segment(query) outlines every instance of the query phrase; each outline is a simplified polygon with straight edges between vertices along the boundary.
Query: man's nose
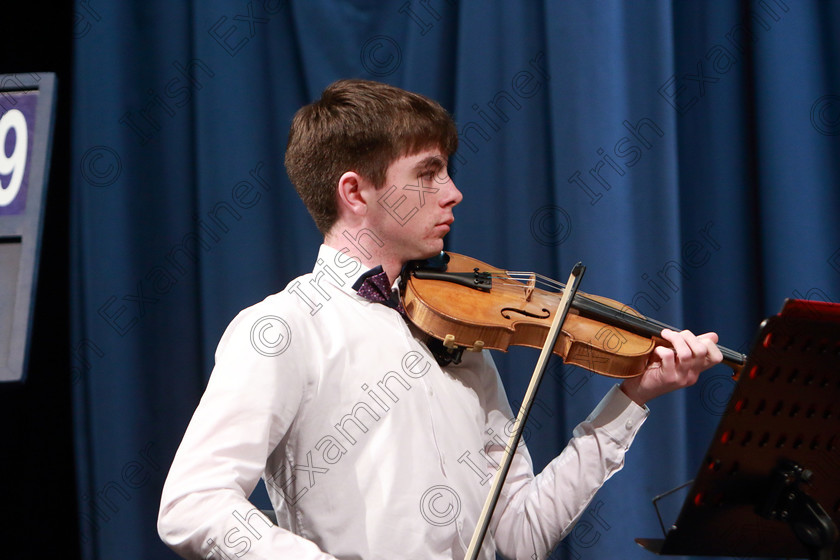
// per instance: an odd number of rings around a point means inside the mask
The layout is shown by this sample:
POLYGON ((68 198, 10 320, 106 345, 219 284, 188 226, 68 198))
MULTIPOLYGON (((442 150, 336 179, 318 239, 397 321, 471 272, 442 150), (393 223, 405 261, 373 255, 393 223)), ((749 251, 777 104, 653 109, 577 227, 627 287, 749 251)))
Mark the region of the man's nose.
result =
POLYGON ((463 197, 462 193, 460 192, 451 178, 447 177, 446 184, 442 185, 441 188, 443 192, 443 195, 440 200, 442 206, 454 206, 458 204, 462 201, 463 197))

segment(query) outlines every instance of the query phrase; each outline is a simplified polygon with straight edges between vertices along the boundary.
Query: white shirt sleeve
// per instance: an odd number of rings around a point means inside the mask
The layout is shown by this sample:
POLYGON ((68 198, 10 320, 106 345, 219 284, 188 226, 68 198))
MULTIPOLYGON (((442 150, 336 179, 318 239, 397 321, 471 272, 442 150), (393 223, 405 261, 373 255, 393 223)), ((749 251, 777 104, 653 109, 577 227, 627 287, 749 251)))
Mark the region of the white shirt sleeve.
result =
MULTIPOLYGON (((565 449, 538 475, 534 477, 532 462, 525 446, 521 444, 514 458, 490 526, 499 552, 507 557, 544 559, 572 529, 600 487, 616 472, 622 468, 625 454, 649 411, 633 402, 615 385, 586 420, 578 425, 565 449)), ((502 460, 503 449, 500 445, 487 450, 497 463, 502 460)), ((488 419, 492 423, 507 421, 502 410, 490 412, 500 417, 488 419)))
POLYGON ((259 315, 254 311, 245 310, 232 322, 219 344, 214 371, 177 452, 164 486, 158 521, 158 531, 164 542, 184 558, 237 558, 247 553, 249 559, 289 558, 321 560, 334 558, 322 552, 315 544, 272 524, 248 500, 266 467, 266 460, 289 429, 296 414, 304 391, 305 379, 296 366, 300 361, 293 351, 276 356, 266 356, 256 351, 250 342, 251 330, 259 315))

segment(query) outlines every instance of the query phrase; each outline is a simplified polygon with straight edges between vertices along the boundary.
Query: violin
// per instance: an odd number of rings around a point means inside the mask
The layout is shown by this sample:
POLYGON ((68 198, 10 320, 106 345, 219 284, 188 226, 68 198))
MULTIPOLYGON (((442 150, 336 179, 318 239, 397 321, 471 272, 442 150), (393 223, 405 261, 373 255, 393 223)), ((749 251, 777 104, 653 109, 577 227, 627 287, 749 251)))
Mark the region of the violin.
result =
MULTIPOLYGON (((403 272, 401 295, 406 314, 418 328, 442 343, 443 349, 435 352, 439 360, 457 363, 463 351, 480 351, 485 348, 506 351, 510 345, 543 348, 565 286, 561 283, 537 274, 502 270, 465 255, 443 252, 429 260, 411 262, 403 272)), ((655 348, 669 345, 660 336, 662 329, 680 330, 649 318, 616 300, 577 291, 572 300, 571 306, 553 350, 566 363, 576 365, 602 375, 619 378, 633 377, 642 374, 655 348)), ((747 358, 744 354, 719 346, 724 361, 737 375, 747 358)))

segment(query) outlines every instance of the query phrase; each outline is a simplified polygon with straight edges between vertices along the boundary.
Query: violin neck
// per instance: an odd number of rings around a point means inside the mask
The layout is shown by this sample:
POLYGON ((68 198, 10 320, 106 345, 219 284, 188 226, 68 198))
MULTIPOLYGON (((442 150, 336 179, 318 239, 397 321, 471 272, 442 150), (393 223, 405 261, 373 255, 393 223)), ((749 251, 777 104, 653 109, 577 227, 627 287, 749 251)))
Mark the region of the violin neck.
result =
MULTIPOLYGON (((591 299, 577 293, 574 299, 573 306, 582 316, 587 317, 607 323, 641 336, 660 338, 661 331, 666 328, 675 331, 682 330, 656 320, 632 314, 591 299)), ((723 363, 732 368, 736 372, 740 370, 746 360, 746 355, 717 344, 723 355, 723 363)))

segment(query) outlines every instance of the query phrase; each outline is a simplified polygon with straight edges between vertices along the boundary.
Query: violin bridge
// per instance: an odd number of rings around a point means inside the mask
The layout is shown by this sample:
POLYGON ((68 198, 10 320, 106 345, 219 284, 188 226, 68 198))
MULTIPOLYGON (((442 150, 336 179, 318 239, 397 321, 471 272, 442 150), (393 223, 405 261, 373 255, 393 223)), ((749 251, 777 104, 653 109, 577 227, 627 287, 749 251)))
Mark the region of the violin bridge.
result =
POLYGON ((532 294, 535 288, 536 280, 535 273, 530 273, 528 281, 524 289, 525 291, 525 301, 530 302, 532 294))

